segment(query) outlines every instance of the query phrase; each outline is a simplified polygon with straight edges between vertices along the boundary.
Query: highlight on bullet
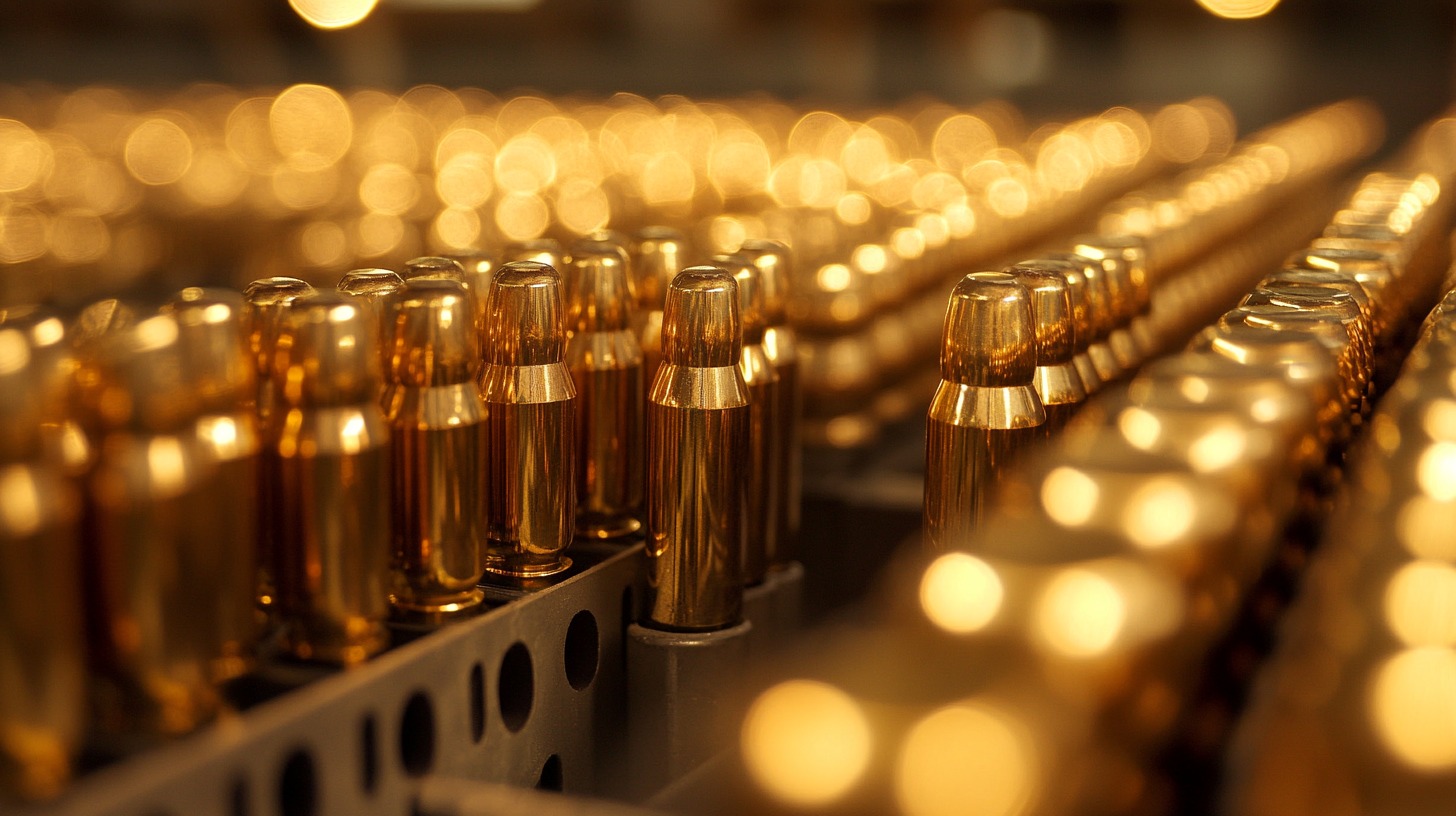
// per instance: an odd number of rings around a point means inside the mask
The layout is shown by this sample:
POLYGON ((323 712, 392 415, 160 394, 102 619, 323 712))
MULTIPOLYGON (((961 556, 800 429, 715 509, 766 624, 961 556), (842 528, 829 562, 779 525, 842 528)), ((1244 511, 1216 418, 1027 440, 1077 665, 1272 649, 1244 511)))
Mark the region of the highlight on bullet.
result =
POLYGON ((1004 270, 1030 293, 1036 343, 1036 366, 1033 377, 1033 384, 1047 417, 1043 427, 1048 435, 1061 429, 1087 398, 1086 388, 1074 364, 1077 336, 1068 284, 1065 278, 1032 262, 1014 265, 1004 270))
POLYGON ((634 328, 644 356, 644 369, 649 385, 662 361, 662 322, 666 296, 670 282, 685 266, 689 251, 686 237, 678 230, 667 227, 648 227, 639 231, 634 237, 630 263, 636 300, 634 328))
POLYGON ((336 286, 337 290, 356 299, 365 306, 377 322, 381 360, 381 371, 388 373, 393 355, 393 317, 391 310, 390 298, 404 286, 404 279, 394 270, 376 268, 355 269, 345 273, 336 286))

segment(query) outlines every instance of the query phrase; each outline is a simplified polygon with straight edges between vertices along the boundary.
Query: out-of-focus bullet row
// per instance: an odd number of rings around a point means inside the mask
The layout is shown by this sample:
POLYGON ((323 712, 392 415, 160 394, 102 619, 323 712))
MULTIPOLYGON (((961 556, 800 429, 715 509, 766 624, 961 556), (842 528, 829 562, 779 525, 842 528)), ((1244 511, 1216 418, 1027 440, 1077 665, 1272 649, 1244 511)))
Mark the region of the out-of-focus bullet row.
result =
POLYGON ((193 730, 225 709, 225 686, 263 662, 286 659, 352 666, 388 648, 390 620, 414 629, 447 623, 545 586, 572 566, 566 550, 574 538, 628 542, 645 533, 652 596, 643 624, 673 631, 711 630, 740 622, 743 593, 789 563, 798 518, 797 382, 794 333, 783 321, 790 253, 782 244, 757 239, 711 265, 683 268, 687 242, 671 228, 649 228, 633 237, 607 232, 563 246, 544 240, 507 245, 500 253, 416 258, 399 271, 377 268, 348 271, 330 291, 291 277, 260 278, 239 292, 223 288, 185 288, 160 307, 113 299, 92 303, 69 320, 46 306, 0 311, 0 701, 0 795, 50 797, 63 789, 81 740, 89 733, 110 753, 193 730))
MULTIPOLYGON (((959 283, 946 313, 941 392, 932 406, 926 496, 929 556, 907 558, 888 583, 878 619, 828 635, 797 669, 803 676, 767 688, 750 707, 742 731, 743 764, 765 799, 784 806, 842 812, 1029 814, 1199 812, 1213 796, 1187 774, 1217 779, 1216 771, 1165 764, 1169 755, 1217 766, 1219 746, 1340 482, 1344 452, 1403 353, 1401 328, 1429 308, 1444 268, 1456 143, 1444 119, 1424 132, 1397 171, 1366 175, 1316 240, 1292 254, 1181 352, 1148 364, 1125 385, 1105 390, 1049 442, 1034 435, 1046 414, 1034 377, 1038 351, 1048 343, 1037 295, 1052 289, 1021 266, 1004 273, 971 273, 959 283), (975 440, 952 445, 936 421, 953 416, 1018 419, 980 426, 975 440)), ((1310 693, 1330 712, 1330 727, 1342 729, 1371 709, 1362 684, 1331 707, 1341 656, 1366 636, 1347 591, 1333 590, 1318 635, 1324 653, 1287 677, 1286 717, 1259 748, 1269 813, 1300 809, 1285 794, 1346 790, 1326 747, 1306 719, 1310 693)), ((1446 762, 1445 727, 1421 715, 1450 708, 1425 681, 1446 669, 1422 653, 1389 696, 1417 762, 1446 762)), ((1423 606, 1409 616, 1428 634, 1444 609, 1423 606)), ((1341 799, 1321 799, 1308 811, 1366 812, 1341 799)), ((1365 526, 1352 539, 1346 548, 1366 552, 1381 537, 1365 526)), ((1397 477, 1385 469, 1371 484, 1388 496, 1397 477)), ((1382 611, 1377 599, 1358 611, 1375 625, 1382 611)), ((1393 777, 1379 776, 1382 793, 1405 794, 1393 777)), ((1422 457, 1439 446, 1436 436, 1419 436, 1422 457)), ((1374 442, 1408 437, 1377 426, 1374 442)), ((1447 802, 1414 784, 1421 802, 1447 802)))

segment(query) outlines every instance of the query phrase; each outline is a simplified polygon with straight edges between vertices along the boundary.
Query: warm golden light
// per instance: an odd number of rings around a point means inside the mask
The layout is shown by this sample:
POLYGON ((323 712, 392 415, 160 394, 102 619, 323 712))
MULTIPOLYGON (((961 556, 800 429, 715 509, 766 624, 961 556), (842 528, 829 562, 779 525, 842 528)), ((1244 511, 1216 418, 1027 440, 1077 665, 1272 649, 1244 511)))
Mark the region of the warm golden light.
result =
POLYGON ((859 780, 868 766, 873 742, 869 724, 858 704, 849 695, 830 685, 812 680, 791 680, 779 684, 762 693, 749 709, 741 733, 743 756, 751 777, 770 795, 786 803, 802 807, 825 806, 845 795, 859 780))
POLYGON ((1387 749, 1401 761, 1422 771, 1448 770, 1456 766, 1456 653, 1448 648, 1428 648, 1407 649, 1388 659, 1375 673, 1370 699, 1371 713, 1375 729, 1387 749))
POLYGON ((1417 467, 1417 481, 1425 494, 1438 501, 1451 501, 1456 498, 1456 443, 1443 441, 1432 444, 1421 454, 1417 467))
POLYGON ((1417 561, 1404 566, 1388 581, 1384 598, 1385 619, 1393 633, 1407 646, 1447 646, 1456 644, 1456 566, 1436 561, 1417 561))
POLYGON ((934 624, 947 631, 958 634, 966 634, 983 629, 993 621, 1000 610, 1004 592, 1002 583, 996 573, 985 561, 965 553, 949 553, 938 558, 926 569, 920 585, 920 604, 926 615, 934 624))
POLYGON ((126 142, 124 154, 127 168, 137 180, 149 185, 161 185, 172 184, 182 178, 191 165, 193 154, 192 142, 187 133, 176 123, 166 119, 157 118, 146 120, 133 129, 126 142))
POLYGON ((1456 501, 1438 501, 1427 496, 1418 495, 1407 500, 1397 514, 1395 528, 1398 539, 1408 552, 1418 557, 1447 560, 1456 560, 1456 536, 1451 535, 1451 531, 1456 529, 1456 501))
POLYGON ((896 763, 895 784, 896 798, 903 812, 911 816, 1013 816, 1027 811, 1032 806, 1041 771, 1035 745, 1024 725, 1015 718, 1014 714, 991 702, 973 701, 937 710, 910 728, 896 763))
POLYGON ((1153 479, 1128 496, 1123 511, 1123 525, 1129 538, 1138 545, 1150 549, 1161 548, 1181 541, 1189 534, 1194 523, 1197 503, 1188 486, 1174 479, 1153 479))
POLYGON ((1266 15, 1276 7, 1281 0, 1197 0, 1200 6, 1219 17, 1229 19, 1252 19, 1266 15))
POLYGON ((327 30, 335 30, 351 27, 363 21, 374 9, 380 0, 289 0, 289 4, 300 17, 316 28, 327 30))
POLYGON ((1103 576, 1087 569, 1071 568, 1059 573, 1043 591, 1036 612, 1036 624, 1039 635, 1052 649, 1069 657, 1082 658, 1091 657, 1106 651, 1117 639, 1127 619, 1127 602, 1116 585, 1103 576))
POLYGON ((1085 524, 1094 516, 1099 499, 1099 489, 1096 482, 1081 472, 1069 467, 1060 467, 1050 472, 1042 484, 1041 497, 1043 509, 1054 521, 1064 526, 1073 527, 1085 524))

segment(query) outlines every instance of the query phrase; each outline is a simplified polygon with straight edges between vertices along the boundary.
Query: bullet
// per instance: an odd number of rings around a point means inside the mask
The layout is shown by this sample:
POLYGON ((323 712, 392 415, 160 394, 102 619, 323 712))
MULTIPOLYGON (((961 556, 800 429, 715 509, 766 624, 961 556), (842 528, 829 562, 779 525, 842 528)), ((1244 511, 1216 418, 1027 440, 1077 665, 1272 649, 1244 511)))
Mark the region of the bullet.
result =
POLYGON ((737 285, 729 273, 714 267, 691 267, 676 275, 667 289, 663 328, 663 361, 648 396, 647 432, 648 436, 647 557, 652 599, 646 614, 648 627, 673 630, 716 630, 729 628, 741 621, 743 590, 744 473, 748 470, 749 392, 740 369, 742 342, 737 285))
POLYGON ((393 315, 391 311, 390 297, 404 286, 404 279, 393 270, 376 268, 355 269, 344 274, 336 286, 337 291, 356 299, 376 319, 381 355, 381 371, 387 376, 392 364, 393 348, 393 315))
POLYGON ((212 718, 220 704, 210 679, 218 640, 213 620, 219 586, 216 521, 198 491, 210 475, 210 466, 198 446, 196 426, 200 397, 185 368, 176 319, 159 314, 105 335, 89 345, 82 356, 80 403, 90 425, 99 431, 96 462, 88 477, 82 556, 94 708, 98 730, 113 734, 174 735, 190 731, 212 718))
POLYGON ((502 263, 526 261, 544 264, 559 272, 567 264, 568 256, 559 241, 549 238, 541 238, 531 240, 509 243, 502 254, 502 263))
POLYGON ((712 262, 734 275, 737 286, 742 344, 739 367, 749 393, 748 459, 741 475, 745 485, 743 563, 743 578, 746 586, 758 585, 767 576, 772 554, 777 552, 777 541, 780 489, 778 483, 782 424, 777 413, 782 406, 781 385, 763 347, 766 324, 764 289, 761 274, 757 266, 744 256, 716 256, 712 262))
POLYGON ((1033 316, 1035 320, 1036 362, 1033 384, 1045 412, 1046 420, 1041 427, 1048 437, 1060 431, 1087 398, 1087 392, 1073 362, 1076 336, 1068 285, 1064 277, 1033 265, 1014 265, 1005 270, 1030 293, 1033 316))
POLYGON ((558 272, 546 263, 523 261, 504 264, 492 280, 484 366, 481 372, 481 389, 487 406, 486 423, 485 482, 487 525, 486 571, 518 582, 562 572, 572 563, 564 554, 574 535, 577 391, 565 362, 564 319, 558 272))
POLYGON ((256 392, 256 373, 243 324, 244 301, 239 293, 228 289, 188 288, 179 293, 165 309, 178 323, 184 370, 200 397, 199 416, 194 425, 199 452, 211 471, 198 485, 195 499, 214 526, 212 549, 218 559, 219 582, 212 599, 212 620, 217 637, 212 662, 212 680, 221 684, 246 672, 253 664, 257 636, 256 589, 258 538, 258 482, 262 441, 252 407, 256 392))
POLYGON ((390 599, 395 613, 404 620, 440 623, 472 613, 484 599, 477 585, 484 569, 482 547, 485 510, 481 468, 485 447, 485 406, 477 383, 478 365, 473 299, 462 284, 452 280, 414 278, 391 297, 391 345, 395 349, 383 402, 390 435, 391 499, 395 580, 390 599))
POLYGON ((1030 292, 1005 273, 970 273, 956 285, 946 311, 940 357, 941 380, 928 411, 924 521, 926 543, 932 550, 962 549, 981 522, 992 487, 1017 451, 1039 435, 1047 416, 1033 387, 1036 363, 1035 320, 1030 292))
POLYGON ((469 283, 462 265, 456 260, 438 256, 425 256, 412 259, 406 262, 404 273, 400 276, 406 280, 419 278, 428 279, 439 279, 452 280, 460 283, 468 289, 469 283))
POLYGON ((479 356, 484 359, 485 326, 487 311, 486 305, 492 278, 501 263, 496 254, 478 249, 468 249, 443 254, 442 257, 448 258, 460 264, 465 274, 469 290, 474 300, 474 309, 480 346, 479 356))
POLYGON ((670 282, 684 268, 689 250, 685 236, 678 230, 666 227, 647 227, 637 233, 633 245, 631 262, 637 306, 634 318, 635 330, 644 355, 644 369, 647 381, 651 383, 662 360, 662 325, 664 304, 670 282))
POLYGON ((788 321, 787 308, 792 271, 792 253, 785 244, 765 239, 748 239, 738 252, 757 266, 764 291, 764 306, 766 325, 762 346, 769 363, 778 377, 780 402, 778 413, 780 463, 777 467, 779 520, 775 549, 769 555, 771 567, 792 561, 791 550, 799 534, 801 522, 803 450, 802 434, 803 388, 799 337, 788 321))
POLYGON ((1017 270, 1033 270, 1049 272, 1061 276, 1066 283, 1071 312, 1072 328, 1071 334, 1074 347, 1073 366, 1081 379, 1085 393, 1089 396, 1100 390, 1104 383, 1089 355, 1088 350, 1095 331, 1088 293, 1088 282, 1083 270, 1086 261, 1074 262, 1042 258, 1016 263, 1017 270))
POLYGON ((1147 323, 1151 305, 1146 243, 1136 236, 1097 236, 1079 239, 1072 250, 1077 254, 1101 262, 1105 272, 1115 326, 1108 336, 1108 345, 1123 372, 1133 371, 1155 351, 1147 323))
POLYGON ((79 501, 59 461, 48 459, 41 424, 52 407, 50 360, 35 352, 28 328, 12 313, 0 325, 0 587, 0 712, 0 763, 0 801, 52 798, 62 792, 72 773, 72 759, 78 749, 86 721, 84 643, 79 586, 79 501))
POLYGON ((82 478, 89 469, 95 453, 91 441, 75 416, 75 392, 79 363, 73 351, 66 324, 57 313, 46 307, 34 305, 0 308, 0 327, 17 329, 26 336, 46 405, 40 420, 40 429, 45 459, 60 466, 63 475, 74 480, 82 478))
POLYGON ((633 300, 625 252, 616 245, 602 241, 582 241, 572 245, 571 258, 562 276, 568 338, 564 355, 578 394, 575 435, 578 460, 576 472, 576 533, 592 539, 618 539, 639 531, 645 485, 645 439, 643 435, 645 387, 642 352, 631 326, 633 300))
POLYGON ((272 572, 276 559, 276 544, 280 535, 278 512, 281 500, 278 494, 280 465, 273 442, 278 434, 274 415, 279 409, 281 383, 276 378, 274 359, 283 317, 292 301, 314 292, 313 287, 300 279, 288 277, 272 277, 253 281, 244 289, 245 319, 251 353, 255 362, 256 395, 254 409, 264 446, 259 469, 259 525, 257 594, 259 607, 270 609, 276 597, 276 582, 272 572))
POLYGON ((73 346, 82 349, 112 333, 135 325, 141 318, 139 313, 143 311, 137 305, 118 299, 111 298, 94 302, 83 308, 72 322, 67 333, 73 346))
POLYGON ((279 332, 275 377, 282 386, 276 436, 269 442, 279 460, 278 484, 280 533, 273 570, 277 583, 277 611, 284 652, 295 658, 353 666, 384 649, 389 640, 383 622, 387 614, 390 579, 390 433, 379 404, 380 383, 377 323, 363 305, 341 293, 324 291, 295 300, 288 309, 279 332))
POLYGON ((1061 260, 1080 265, 1085 282, 1088 320, 1091 326, 1091 334, 1087 347, 1087 354, 1097 372, 1098 379, 1104 384, 1113 382, 1129 372, 1120 363, 1108 342, 1119 321, 1108 273, 1101 262, 1075 253, 1055 252, 1048 255, 1050 259, 1061 260))

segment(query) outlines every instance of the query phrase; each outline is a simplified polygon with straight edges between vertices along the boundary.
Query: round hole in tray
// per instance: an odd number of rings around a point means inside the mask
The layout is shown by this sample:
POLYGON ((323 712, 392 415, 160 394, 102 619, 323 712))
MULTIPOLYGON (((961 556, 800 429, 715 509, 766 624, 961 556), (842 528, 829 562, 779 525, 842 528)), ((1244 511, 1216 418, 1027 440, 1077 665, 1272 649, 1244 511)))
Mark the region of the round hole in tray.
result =
POLYGON ((484 736, 486 723, 485 685, 482 665, 477 661, 471 668, 469 683, 469 704, 471 735, 474 742, 479 743, 484 736))
POLYGON ((517 641, 508 648, 501 662, 498 680, 498 702, 503 723, 511 732, 518 732, 524 727, 530 715, 533 704, 534 690, 534 675, 530 653, 524 643, 517 641))
POLYGON ((372 794, 376 787, 378 779, 378 742, 376 721, 373 715, 366 715, 361 724, 360 738, 361 782, 363 789, 366 793, 372 794))
POLYGON ((548 757, 543 765, 536 785, 537 789, 559 792, 564 791, 564 779, 562 763, 559 755, 553 754, 548 757))
POLYGON ((234 779, 228 794, 228 813, 232 816, 247 816, 251 811, 250 792, 245 778, 240 777, 234 779))
POLYGON ((595 616, 589 610, 581 610, 572 618, 566 633, 564 653, 565 672, 569 683, 573 689, 583 690, 591 684, 597 672, 600 652, 599 632, 595 616))
POLYGON ((416 691, 406 702, 400 721, 400 753, 401 763, 408 775, 417 777, 428 773, 432 766, 435 750, 435 723, 432 705, 428 696, 423 691, 416 691))
POLYGON ((295 749, 285 760, 279 779, 278 789, 279 799, 279 809, 283 816, 312 816, 316 813, 318 796, 315 763, 310 753, 302 749, 295 749))

